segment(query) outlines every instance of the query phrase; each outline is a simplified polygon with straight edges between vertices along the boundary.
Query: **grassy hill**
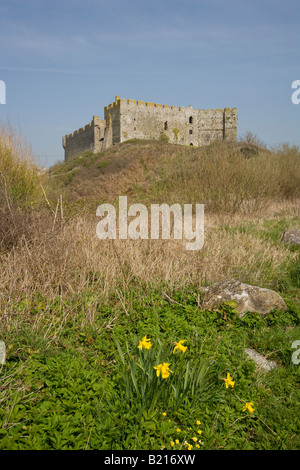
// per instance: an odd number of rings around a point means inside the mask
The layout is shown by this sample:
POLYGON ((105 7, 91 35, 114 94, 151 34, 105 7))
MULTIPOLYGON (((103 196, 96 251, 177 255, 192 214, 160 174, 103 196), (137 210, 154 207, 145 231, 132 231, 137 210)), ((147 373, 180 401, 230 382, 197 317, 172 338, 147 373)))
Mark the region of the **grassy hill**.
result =
POLYGON ((32 164, 18 165, 25 157, 11 143, 7 160, 7 145, 2 137, 0 152, 0 174, 5 176, 1 182, 0 205, 3 216, 0 256, 0 339, 6 344, 6 361, 0 369, 0 449, 110 449, 133 450, 188 449, 192 450, 245 449, 298 449, 299 366, 292 361, 293 345, 299 338, 300 296, 299 247, 282 244, 281 237, 285 228, 300 228, 300 153, 298 148, 285 146, 270 151, 253 138, 234 144, 218 143, 205 148, 192 148, 151 141, 128 141, 95 155, 88 153, 54 166, 41 176, 32 164), (99 240, 96 236, 96 206, 104 202, 117 204, 119 195, 126 195, 129 203, 205 204, 205 244, 200 251, 186 251, 184 240, 99 240), (287 312, 273 311, 264 318, 257 314, 247 314, 241 318, 233 306, 224 305, 215 311, 201 309, 201 287, 226 278, 234 278, 247 283, 276 290, 288 304, 287 312), (246 355, 245 348, 251 348, 277 363, 277 367, 267 373, 246 355), (169 363, 168 377, 157 376, 155 366, 169 363), (137 347, 145 336, 150 339, 151 349, 137 347), (232 378, 233 386, 225 387, 227 374, 232 378), (25 199, 26 187, 35 189, 25 199), (16 167, 24 177, 15 178, 16 167))
POLYGON ((204 203, 210 212, 222 211, 228 213, 254 212, 271 201, 293 200, 300 196, 299 183, 299 153, 297 148, 284 147, 274 152, 248 142, 230 143, 216 143, 204 148, 194 148, 153 141, 131 140, 118 145, 97 154, 87 152, 62 164, 54 165, 49 172, 53 192, 55 185, 71 199, 99 200, 114 201, 121 194, 126 195, 131 199, 153 203, 157 202, 204 203))

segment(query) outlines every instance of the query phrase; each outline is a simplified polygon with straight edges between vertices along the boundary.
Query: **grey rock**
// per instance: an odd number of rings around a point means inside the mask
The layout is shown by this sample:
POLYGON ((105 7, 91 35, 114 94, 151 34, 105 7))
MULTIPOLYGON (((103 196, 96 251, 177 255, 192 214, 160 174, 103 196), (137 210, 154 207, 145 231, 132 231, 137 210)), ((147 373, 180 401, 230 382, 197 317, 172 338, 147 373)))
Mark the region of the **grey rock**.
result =
POLYGON ((267 371, 268 371, 277 367, 279 365, 274 361, 270 361, 265 358, 265 357, 254 350, 252 349, 247 349, 249 348, 245 349, 246 354, 253 360, 263 369, 267 371))
POLYGON ((300 245, 300 230, 298 229, 288 229, 283 232, 283 233, 281 241, 288 244, 296 245, 300 245))
POLYGON ((279 294, 272 290, 245 284, 237 280, 229 279, 214 284, 204 289, 204 294, 202 304, 202 308, 207 309, 218 309, 220 305, 226 302, 235 301, 237 310, 242 317, 247 312, 257 312, 264 316, 271 311, 277 309, 283 311, 288 310, 285 302, 279 294))

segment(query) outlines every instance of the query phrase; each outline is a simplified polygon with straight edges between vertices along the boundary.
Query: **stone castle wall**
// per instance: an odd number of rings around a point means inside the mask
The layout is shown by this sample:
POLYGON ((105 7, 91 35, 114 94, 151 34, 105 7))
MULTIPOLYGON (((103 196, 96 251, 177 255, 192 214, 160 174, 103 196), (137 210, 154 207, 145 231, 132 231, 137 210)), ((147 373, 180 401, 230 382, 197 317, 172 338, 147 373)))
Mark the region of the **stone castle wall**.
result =
POLYGON ((97 117, 98 121, 93 120, 88 129, 85 128, 63 137, 63 145, 65 149, 65 160, 88 149, 97 152, 116 144, 131 139, 151 139, 158 140, 164 133, 168 138, 169 143, 198 146, 208 145, 217 140, 224 140, 237 141, 237 108, 228 108, 211 110, 195 109, 191 106, 187 107, 181 107, 165 105, 149 102, 121 99, 116 95, 115 101, 104 108, 104 121, 97 117), (96 131, 98 126, 100 130, 96 131))
POLYGON ((92 121, 85 126, 77 130, 70 134, 64 136, 62 141, 65 152, 65 161, 80 154, 87 151, 91 151, 95 153, 101 151, 102 148, 106 126, 105 121, 101 120, 98 116, 94 116, 92 121))

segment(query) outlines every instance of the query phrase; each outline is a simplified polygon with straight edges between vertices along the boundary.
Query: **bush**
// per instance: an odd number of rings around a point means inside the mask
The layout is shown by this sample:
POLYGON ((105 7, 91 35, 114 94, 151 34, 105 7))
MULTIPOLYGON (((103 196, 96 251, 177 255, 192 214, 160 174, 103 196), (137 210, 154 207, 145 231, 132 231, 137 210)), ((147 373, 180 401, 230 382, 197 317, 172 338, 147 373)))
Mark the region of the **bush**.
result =
POLYGON ((283 148, 276 153, 265 149, 245 147, 240 148, 236 145, 231 145, 223 142, 213 144, 208 147, 184 151, 180 150, 177 155, 165 160, 158 170, 147 175, 150 184, 151 191, 148 195, 150 201, 173 203, 179 201, 186 203, 200 203, 205 204, 206 212, 215 213, 238 214, 250 214, 255 213, 275 202, 296 200, 300 195, 300 150, 283 148))
POLYGON ((1 225, 0 232, 1 244, 0 248, 8 248, 16 243, 20 236, 26 232, 32 225, 30 221, 30 214, 32 210, 41 199, 41 192, 38 179, 38 170, 33 161, 31 149, 9 126, 4 127, 0 125, 0 207, 1 225))
POLYGON ((159 140, 164 143, 168 143, 169 141, 169 140, 168 136, 164 133, 162 132, 160 135, 159 140))

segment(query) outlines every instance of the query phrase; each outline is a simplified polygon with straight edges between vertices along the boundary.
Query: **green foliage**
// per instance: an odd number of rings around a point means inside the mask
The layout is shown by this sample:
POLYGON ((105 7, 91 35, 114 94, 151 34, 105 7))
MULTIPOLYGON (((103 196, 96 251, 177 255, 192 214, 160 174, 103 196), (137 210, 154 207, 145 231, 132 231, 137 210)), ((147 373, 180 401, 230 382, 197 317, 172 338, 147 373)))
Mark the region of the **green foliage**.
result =
POLYGON ((192 404, 196 404, 197 401, 207 399, 208 379, 211 363, 207 359, 203 359, 199 357, 189 359, 181 352, 173 352, 164 344, 159 339, 155 339, 151 345, 150 349, 140 350, 137 346, 137 340, 132 351, 129 347, 126 342, 126 355, 122 351, 119 342, 116 340, 117 347, 123 367, 122 373, 125 387, 126 395, 129 404, 139 404, 142 411, 152 412, 156 406, 164 406, 176 411, 188 401, 192 404), (163 377, 163 374, 158 376, 155 370, 155 366, 167 364, 167 377, 163 377))
POLYGON ((179 129, 175 128, 174 127, 173 131, 176 142, 177 142, 178 139, 179 129))
POLYGON ((59 297, 50 302, 39 294, 31 304, 25 298, 14 304, 14 312, 26 312, 32 320, 21 328, 11 323, 10 331, 2 330, 1 337, 7 348, 7 360, 0 370, 0 400, 6 405, 0 409, 0 449, 162 449, 245 449, 252 450, 299 449, 298 437, 299 367, 291 362, 293 340, 299 339, 300 312, 298 303, 288 302, 289 310, 283 314, 275 311, 263 318, 257 314, 248 314, 240 318, 234 305, 227 304, 217 311, 199 310, 196 293, 191 290, 170 293, 175 303, 171 304, 161 297, 160 291, 144 292, 132 289, 123 299, 130 303, 129 316, 119 314, 113 302, 105 305, 96 302, 95 294, 88 291, 73 300, 64 301, 59 297), (245 348, 252 348, 278 363, 278 367, 269 372, 263 372, 245 353, 245 348), (164 362, 169 363, 171 372, 168 378, 157 377, 154 366, 164 362), (152 340, 150 350, 138 348, 138 343, 145 335, 152 340), (95 311, 95 319, 92 324, 84 315, 92 301, 95 311), (184 338, 187 351, 174 353, 175 344, 184 338), (228 372, 235 384, 227 389, 224 384, 228 372), (243 411, 245 403, 253 402, 254 413, 243 411), (41 316, 46 307, 48 315, 41 316), (38 328, 33 327, 36 320, 38 328))
POLYGON ((104 160, 102 161, 97 164, 97 168, 100 169, 101 169, 107 166, 108 164, 108 162, 104 160))
POLYGON ((169 141, 169 139, 167 135, 163 132, 162 131, 159 138, 159 142, 160 141, 164 143, 168 143, 169 141))

